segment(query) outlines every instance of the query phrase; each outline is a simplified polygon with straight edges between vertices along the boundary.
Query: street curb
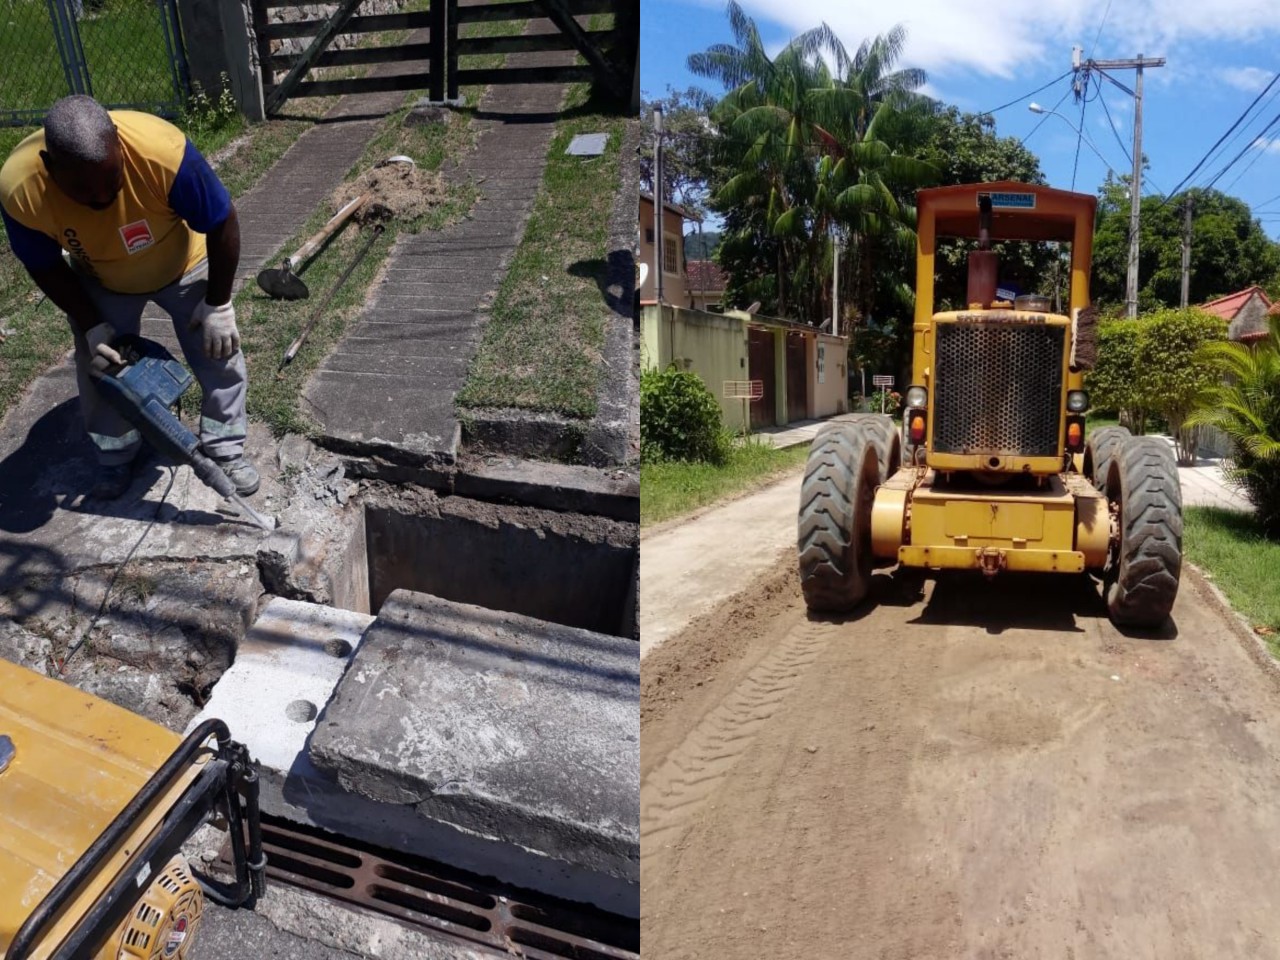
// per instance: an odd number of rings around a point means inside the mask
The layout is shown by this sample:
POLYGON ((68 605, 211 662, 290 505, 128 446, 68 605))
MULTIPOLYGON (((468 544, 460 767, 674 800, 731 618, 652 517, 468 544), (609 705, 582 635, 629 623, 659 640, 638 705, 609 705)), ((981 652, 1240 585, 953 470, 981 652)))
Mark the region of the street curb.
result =
POLYGON ((1223 611, 1240 629, 1242 643, 1250 655, 1278 686, 1280 686, 1280 662, 1267 645, 1264 639, 1257 634, 1251 622, 1235 609, 1222 591, 1202 568, 1184 559, 1183 566, 1192 573, 1198 585, 1220 605, 1223 611))

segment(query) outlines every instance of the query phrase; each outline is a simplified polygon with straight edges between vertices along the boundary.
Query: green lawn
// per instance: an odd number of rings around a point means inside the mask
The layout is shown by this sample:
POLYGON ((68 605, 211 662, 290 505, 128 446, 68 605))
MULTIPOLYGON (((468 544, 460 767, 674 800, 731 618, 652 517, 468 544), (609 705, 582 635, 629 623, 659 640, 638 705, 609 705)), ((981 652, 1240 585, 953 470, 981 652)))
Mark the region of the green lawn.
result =
POLYGON ((735 448, 729 463, 721 467, 703 463, 663 462, 641 465, 641 527, 685 514, 731 496, 757 488, 787 472, 796 471, 806 460, 809 449, 807 443, 781 451, 755 441, 735 448))
POLYGON ((1247 618, 1264 635, 1274 655, 1280 656, 1280 593, 1277 589, 1277 571, 1280 567, 1280 541, 1266 538, 1253 515, 1219 508, 1187 507, 1184 513, 1184 552, 1187 559, 1208 573, 1236 610, 1247 618))

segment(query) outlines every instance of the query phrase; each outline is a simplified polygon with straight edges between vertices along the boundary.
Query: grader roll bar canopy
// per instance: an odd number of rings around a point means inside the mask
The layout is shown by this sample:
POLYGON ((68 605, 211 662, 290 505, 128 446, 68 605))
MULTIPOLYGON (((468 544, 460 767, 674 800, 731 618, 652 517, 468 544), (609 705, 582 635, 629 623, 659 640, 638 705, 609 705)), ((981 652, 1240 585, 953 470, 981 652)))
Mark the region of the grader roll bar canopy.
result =
POLYGON ((0 737, 5 741, 7 761, 0 773, 0 945, 5 960, 112 960, 123 956, 185 958, 196 935, 204 897, 235 907, 263 894, 265 871, 259 819, 257 772, 244 747, 232 741, 223 721, 207 720, 184 739, 140 716, 61 683, 0 659, 0 737), (228 824, 236 878, 231 891, 196 882, 178 852, 193 832, 215 814, 228 824))

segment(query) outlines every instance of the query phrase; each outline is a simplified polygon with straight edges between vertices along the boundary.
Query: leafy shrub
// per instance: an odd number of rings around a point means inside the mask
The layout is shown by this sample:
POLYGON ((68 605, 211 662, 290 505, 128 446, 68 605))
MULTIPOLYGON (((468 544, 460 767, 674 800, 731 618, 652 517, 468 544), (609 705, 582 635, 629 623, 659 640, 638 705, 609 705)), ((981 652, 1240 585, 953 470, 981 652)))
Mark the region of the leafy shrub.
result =
POLYGON ((1145 432, 1147 412, 1140 395, 1136 367, 1136 358, 1141 325, 1138 321, 1112 320, 1101 323, 1098 330, 1098 355, 1094 368, 1086 374, 1085 384, 1090 394, 1091 405, 1094 410, 1115 412, 1122 423, 1138 435, 1145 432))
POLYGON ((1217 426, 1231 441, 1235 452, 1227 478, 1239 484, 1256 508, 1261 525, 1273 536, 1280 536, 1280 317, 1272 316, 1268 338, 1252 346, 1234 342, 1212 343, 1201 350, 1202 357, 1222 376, 1201 399, 1201 405, 1187 420, 1190 425, 1217 426))
POLYGON ((220 76, 222 90, 212 98, 197 80, 193 82, 193 92, 179 112, 179 125, 192 139, 230 127, 238 126, 240 122, 239 108, 230 88, 230 78, 224 71, 220 76))
POLYGON ((696 374, 669 367, 664 371, 650 370, 642 373, 640 389, 641 437, 641 458, 643 462, 670 460, 723 464, 727 459, 730 448, 730 437, 722 424, 720 407, 714 396, 696 374))

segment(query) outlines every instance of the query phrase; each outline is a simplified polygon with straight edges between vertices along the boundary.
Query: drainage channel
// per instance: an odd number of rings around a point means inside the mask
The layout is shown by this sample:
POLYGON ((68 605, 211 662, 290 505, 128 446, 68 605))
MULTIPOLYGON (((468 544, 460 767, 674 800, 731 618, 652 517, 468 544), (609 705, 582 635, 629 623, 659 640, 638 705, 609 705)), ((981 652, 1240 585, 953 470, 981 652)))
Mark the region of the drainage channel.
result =
MULTIPOLYGON (((271 878, 382 914, 408 925, 448 938, 491 947, 505 954, 515 953, 536 960, 639 960, 639 931, 636 922, 583 906, 500 885, 440 863, 372 847, 265 815, 261 830, 271 878)), ((229 865, 229 850, 224 847, 221 860, 229 865)))

